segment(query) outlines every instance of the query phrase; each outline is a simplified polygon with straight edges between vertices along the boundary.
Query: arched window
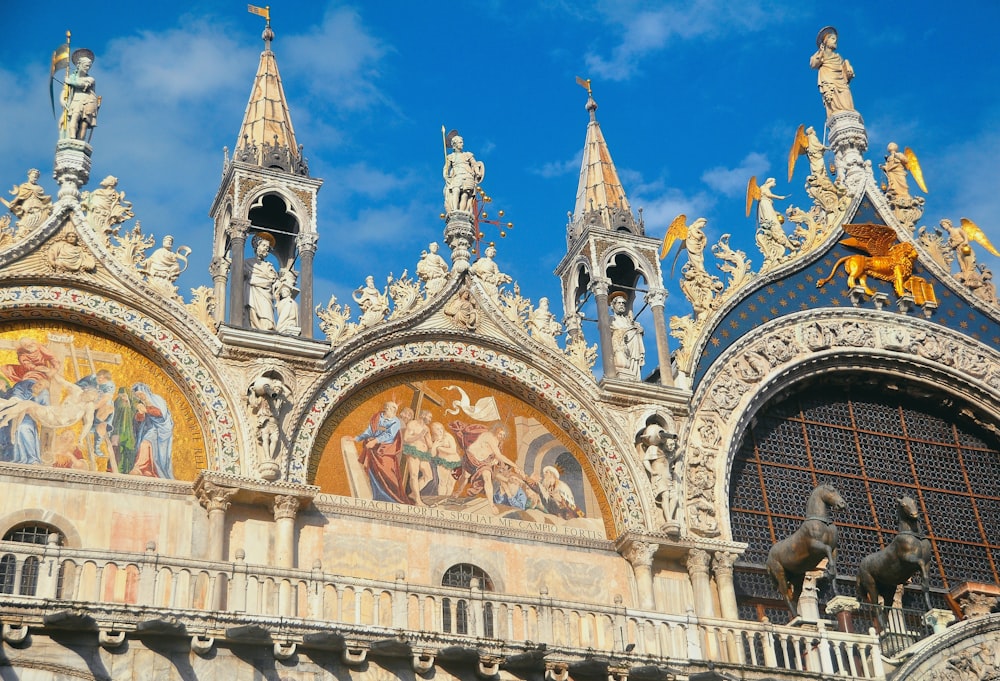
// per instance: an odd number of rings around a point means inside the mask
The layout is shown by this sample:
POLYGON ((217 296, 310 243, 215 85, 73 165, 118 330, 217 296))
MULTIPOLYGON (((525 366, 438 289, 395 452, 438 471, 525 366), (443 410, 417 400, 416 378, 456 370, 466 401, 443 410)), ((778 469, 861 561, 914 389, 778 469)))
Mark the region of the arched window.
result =
MULTIPOLYGON (((8 594, 17 593, 21 595, 35 595, 36 591, 39 571, 39 560, 37 556, 29 556, 25 558, 20 567, 19 574, 16 558, 13 554, 8 553, 0 557, 0 593, 8 594)), ((47 544, 50 534, 56 534, 61 544, 65 536, 56 528, 43 523, 29 523, 16 526, 8 530, 3 536, 3 541, 8 541, 42 545, 47 544)))
MULTIPOLYGON (((474 579, 477 588, 483 591, 494 591, 493 581, 486 572, 477 566, 470 564, 457 564, 446 570, 442 578, 441 586, 472 589, 474 579)), ((470 599, 464 598, 442 598, 442 630, 447 633, 468 634, 473 628, 471 620, 472 616, 470 599)), ((492 603, 485 603, 483 609, 483 635, 490 638, 494 637, 493 614, 492 603)))

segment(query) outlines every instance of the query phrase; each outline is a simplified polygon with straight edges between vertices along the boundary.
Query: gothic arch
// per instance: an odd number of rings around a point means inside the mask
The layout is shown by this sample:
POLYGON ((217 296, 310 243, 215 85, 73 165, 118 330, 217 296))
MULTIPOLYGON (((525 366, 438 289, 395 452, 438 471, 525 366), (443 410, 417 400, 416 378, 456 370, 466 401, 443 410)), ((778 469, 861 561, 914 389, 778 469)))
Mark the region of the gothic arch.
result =
POLYGON ((729 479, 732 462, 750 420, 769 399, 806 378, 844 370, 889 373, 957 395, 994 420, 1000 420, 1000 354, 992 348, 922 319, 883 312, 850 309, 825 311, 820 317, 814 310, 793 314, 768 324, 733 345, 710 368, 694 395, 692 416, 682 437, 686 463, 685 495, 688 512, 688 529, 695 534, 731 538, 728 502, 729 479))
POLYGON ((645 530, 650 495, 641 493, 648 485, 631 452, 631 437, 623 434, 598 411, 590 407, 596 400, 596 395, 584 394, 580 386, 559 382, 525 360, 488 345, 454 340, 428 340, 401 341, 359 358, 330 378, 310 401, 312 407, 299 424, 287 468, 289 482, 306 483, 311 456, 319 456, 316 446, 320 428, 339 406, 358 390, 382 378, 405 372, 443 369, 465 373, 482 378, 537 408, 574 440, 586 457, 607 500, 615 533, 645 530))

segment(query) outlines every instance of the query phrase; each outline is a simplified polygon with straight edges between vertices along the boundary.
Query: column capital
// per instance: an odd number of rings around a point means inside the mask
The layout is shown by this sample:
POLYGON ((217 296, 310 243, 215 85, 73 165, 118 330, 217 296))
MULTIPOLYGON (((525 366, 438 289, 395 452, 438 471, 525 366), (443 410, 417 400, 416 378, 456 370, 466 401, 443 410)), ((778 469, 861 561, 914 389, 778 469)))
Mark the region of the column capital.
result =
POLYGON ((318 233, 311 232, 303 232, 296 235, 295 240, 296 246, 299 251, 312 253, 316 253, 319 237, 318 233))
POLYGON ((691 549, 688 553, 685 560, 688 571, 692 577, 700 575, 708 576, 709 568, 711 560, 711 554, 705 550, 699 549, 691 549))
POLYGON ((239 491, 235 488, 223 487, 210 482, 204 482, 195 491, 200 504, 209 512, 216 511, 227 511, 231 504, 231 498, 239 491))
POLYGON ((628 544, 621 553, 625 557, 633 567, 652 567, 653 557, 656 551, 657 545, 647 542, 633 541, 628 544))
POLYGON ((590 288, 595 296, 607 296, 609 292, 611 281, 610 279, 603 277, 595 277, 590 284, 590 288))
POLYGON ((645 294, 645 300, 650 307, 663 307, 668 297, 668 290, 661 288, 651 289, 645 294))
POLYGON ((286 519, 294 519, 300 507, 300 502, 298 498, 294 496, 278 495, 274 499, 272 508, 275 520, 286 519))
POLYGON ((245 239, 248 232, 251 226, 251 222, 245 219, 233 218, 225 228, 226 234, 230 239, 245 239))
POLYGON ((860 603, 857 598, 842 595, 838 595, 829 599, 826 604, 826 612, 831 615, 836 615, 842 612, 857 612, 860 608, 860 603))
POLYGON ((221 256, 217 256, 212 259, 209 268, 210 275, 213 279, 225 279, 228 275, 231 264, 227 258, 221 256))
POLYGON ((732 577, 734 564, 739 554, 723 551, 717 551, 714 555, 712 566, 714 571, 717 576, 721 576, 732 577))

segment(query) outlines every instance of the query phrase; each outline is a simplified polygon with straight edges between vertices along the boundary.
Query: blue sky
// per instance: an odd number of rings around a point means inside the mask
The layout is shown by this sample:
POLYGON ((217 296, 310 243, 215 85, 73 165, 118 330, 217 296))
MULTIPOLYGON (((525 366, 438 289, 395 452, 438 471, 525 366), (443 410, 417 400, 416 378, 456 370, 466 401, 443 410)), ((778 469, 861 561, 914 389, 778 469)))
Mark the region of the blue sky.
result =
MULTIPOLYGON (((676 213, 707 217, 710 243, 727 231, 759 268, 752 218, 744 217, 744 194, 748 176, 775 176, 790 205, 808 206, 802 169, 786 183, 787 153, 799 123, 822 128, 824 111, 808 61, 818 29, 829 24, 839 28, 841 52, 854 66, 853 101, 865 120, 871 145, 867 156, 877 168, 890 140, 917 151, 929 189, 923 224, 969 216, 1000 246, 1000 61, 992 48, 1000 15, 998 3, 837 3, 696 1, 680 3, 596 2, 280 2, 271 4, 274 47, 299 142, 304 144, 312 176, 322 178, 315 301, 324 303, 334 291, 343 302, 370 272, 378 280, 414 267, 427 242, 441 240, 441 125, 458 129, 486 169, 485 188, 516 226, 498 245, 498 262, 533 300, 548 295, 559 315, 560 283, 551 273, 565 251, 566 213, 573 208, 587 118, 584 93, 574 76, 591 77, 600 122, 634 209, 642 206, 648 234, 659 237, 676 213)), ((0 136, 0 187, 21 183, 29 167, 42 169, 42 183, 56 194, 51 172, 57 130, 49 109, 48 68, 51 52, 71 29, 74 47, 87 47, 97 54, 93 71, 103 103, 95 135, 91 189, 107 174, 116 175, 146 233, 172 235, 194 249, 191 266, 178 283, 186 297, 191 287, 212 284, 207 271, 213 226, 207 214, 221 176, 224 146, 234 146, 262 46, 263 19, 248 13, 243 2, 135 3, 95 1, 72 11, 10 14, 0 46, 0 82, 7 104, 0 136)), ((669 282, 668 315, 689 312, 675 280, 669 282)), ((998 271, 1000 262, 978 249, 979 259, 998 271)))

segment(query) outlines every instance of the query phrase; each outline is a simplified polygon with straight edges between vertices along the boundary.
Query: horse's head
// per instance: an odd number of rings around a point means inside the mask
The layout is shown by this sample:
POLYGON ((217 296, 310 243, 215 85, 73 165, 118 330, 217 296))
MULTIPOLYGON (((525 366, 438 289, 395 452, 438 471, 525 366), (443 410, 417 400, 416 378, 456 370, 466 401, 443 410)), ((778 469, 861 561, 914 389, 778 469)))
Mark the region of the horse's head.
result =
POLYGON ((898 512, 900 518, 914 520, 919 518, 919 512, 915 500, 908 496, 896 499, 898 512))
POLYGON ((833 486, 827 482, 818 487, 823 501, 828 507, 838 510, 843 510, 847 505, 845 500, 833 486))

